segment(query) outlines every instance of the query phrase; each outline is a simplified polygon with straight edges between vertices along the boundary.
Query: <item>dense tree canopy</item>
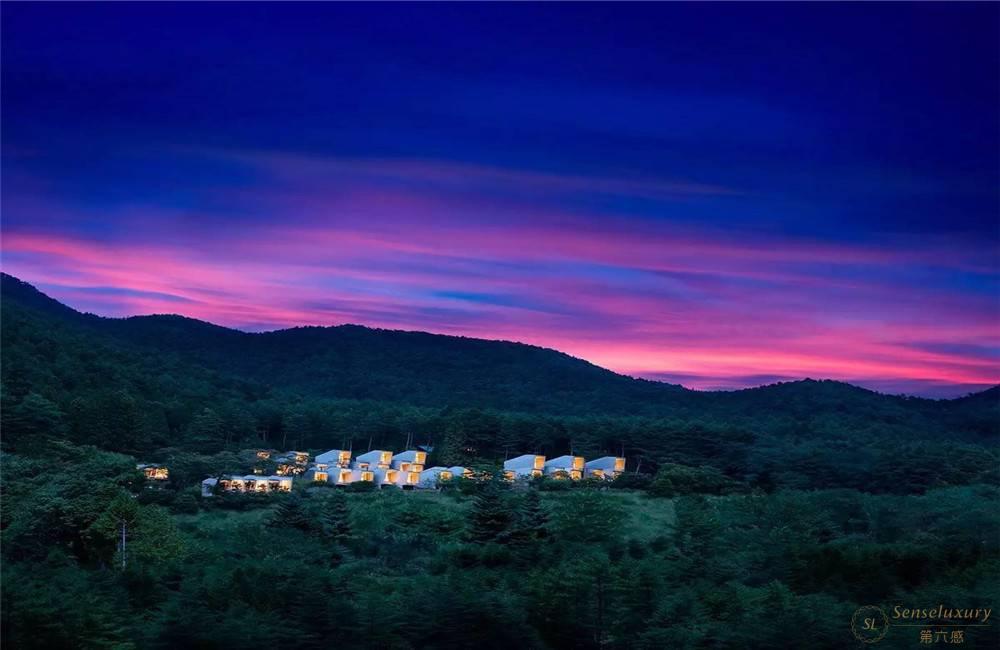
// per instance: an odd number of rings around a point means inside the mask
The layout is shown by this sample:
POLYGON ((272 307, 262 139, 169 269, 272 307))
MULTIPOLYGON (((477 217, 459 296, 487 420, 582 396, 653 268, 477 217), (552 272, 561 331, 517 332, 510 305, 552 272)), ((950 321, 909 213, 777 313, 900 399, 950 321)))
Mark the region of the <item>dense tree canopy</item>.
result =
MULTIPOLYGON (((5 275, 3 285, 0 529, 2 536, 2 642, 12 647, 159 648, 303 647, 308 648, 727 648, 852 647, 851 614, 861 605, 900 603, 991 607, 1000 600, 1000 497, 997 390, 949 402, 888 397, 834 382, 801 382, 733 393, 707 394, 621 377, 557 353, 523 346, 351 328, 307 329, 253 336, 171 316, 112 321, 75 313, 5 275), (499 461, 516 453, 626 455, 629 471, 612 482, 538 480, 519 485, 461 480, 440 491, 377 490, 370 482, 344 490, 298 481, 291 495, 200 494, 198 483, 206 476, 249 471, 258 447, 308 450, 402 448, 406 440, 434 446, 427 464, 461 463, 496 478, 499 461), (167 484, 150 486, 135 465, 161 461, 171 469, 167 484)), ((893 628, 878 647, 908 648, 918 644, 916 628, 893 628)), ((997 646, 994 628, 968 631, 964 648, 997 646)))

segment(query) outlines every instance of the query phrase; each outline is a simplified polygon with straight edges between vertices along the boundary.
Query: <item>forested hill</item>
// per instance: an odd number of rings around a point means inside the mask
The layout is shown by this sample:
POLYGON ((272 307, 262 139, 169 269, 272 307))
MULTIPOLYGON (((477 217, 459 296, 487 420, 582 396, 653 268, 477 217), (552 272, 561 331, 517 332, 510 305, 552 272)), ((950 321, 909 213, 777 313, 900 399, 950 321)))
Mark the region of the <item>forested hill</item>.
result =
POLYGON ((410 432, 425 441, 447 441, 472 456, 486 458, 519 449, 553 453, 622 451, 646 458, 651 465, 668 460, 708 461, 733 471, 751 461, 748 455, 791 443, 824 444, 831 456, 861 445, 936 442, 995 445, 1000 412, 998 389, 963 399, 940 401, 883 395, 838 382, 809 380, 725 393, 691 391, 677 386, 625 377, 558 352, 522 344, 359 327, 299 328, 260 334, 245 333, 178 316, 153 316, 113 319, 78 313, 10 275, 2 276, 2 333, 5 446, 45 430, 124 452, 178 445, 205 450, 252 440, 317 448, 353 440, 398 446, 410 432))
POLYGON ((316 396, 401 402, 427 406, 476 406, 518 411, 566 413, 591 412, 626 412, 669 406, 675 394, 686 392, 682 387, 625 377, 557 351, 517 343, 369 328, 353 325, 330 327, 302 327, 266 333, 246 333, 171 314, 114 319, 79 313, 46 296, 28 284, 4 274, 2 290, 5 321, 30 313, 47 330, 55 320, 71 331, 137 350, 165 353, 228 376, 316 396))

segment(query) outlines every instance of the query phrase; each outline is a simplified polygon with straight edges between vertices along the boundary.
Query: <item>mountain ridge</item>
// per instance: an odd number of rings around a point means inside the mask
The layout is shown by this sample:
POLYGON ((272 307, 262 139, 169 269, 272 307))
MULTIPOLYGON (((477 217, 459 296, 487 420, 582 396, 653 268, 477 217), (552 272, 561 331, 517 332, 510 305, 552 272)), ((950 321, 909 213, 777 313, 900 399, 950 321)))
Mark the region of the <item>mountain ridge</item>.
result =
POLYGON ((110 317, 79 311, 49 296, 28 282, 7 273, 0 273, 0 292, 5 302, 12 300, 34 309, 96 327, 106 327, 133 343, 162 347, 165 339, 169 341, 172 335, 188 336, 191 332, 174 328, 195 328, 213 337, 227 337, 232 341, 275 341, 297 337, 307 337, 315 343, 333 345, 337 341, 318 341, 316 335, 330 337, 331 332, 342 338, 368 337, 374 340, 388 336, 413 340, 458 342, 475 346, 497 346, 527 354, 538 353, 552 355, 578 366, 582 372, 598 372, 639 385, 674 391, 681 391, 694 395, 743 395, 749 392, 787 390, 781 387, 831 384, 882 397, 933 402, 954 402, 983 396, 1000 399, 1000 385, 985 390, 951 398, 934 398, 902 394, 884 393, 839 380, 805 378, 731 390, 706 391, 688 388, 678 384, 622 374, 553 348, 503 339, 487 339, 458 335, 441 334, 415 330, 382 328, 350 323, 326 326, 298 326, 261 332, 249 332, 178 314, 153 314, 122 317, 110 317), (141 326, 137 332, 135 325, 141 326))

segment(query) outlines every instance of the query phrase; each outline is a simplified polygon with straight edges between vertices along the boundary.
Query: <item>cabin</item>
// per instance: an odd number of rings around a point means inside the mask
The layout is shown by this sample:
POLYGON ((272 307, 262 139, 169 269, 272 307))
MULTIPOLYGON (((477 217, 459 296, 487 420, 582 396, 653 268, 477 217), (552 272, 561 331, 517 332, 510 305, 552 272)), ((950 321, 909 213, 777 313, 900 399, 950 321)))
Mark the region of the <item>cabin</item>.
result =
POLYGON ((342 450, 334 449, 317 455, 314 459, 316 463, 324 463, 332 467, 349 467, 351 463, 351 458, 352 452, 348 450, 342 450))
POLYGON ((292 490, 293 477, 287 476, 269 476, 265 477, 254 475, 244 476, 225 476, 218 480, 218 483, 224 491, 249 492, 259 492, 263 493, 280 491, 287 492, 292 490))
POLYGON ((452 472, 446 467, 436 466, 423 470, 420 474, 416 487, 423 489, 430 489, 437 488, 440 483, 451 480, 453 476, 452 472))
POLYGON ((386 467, 385 469, 376 469, 372 470, 374 477, 374 482, 380 487, 387 485, 396 485, 400 471, 386 467))
POLYGON ((397 470, 397 474, 395 484, 403 489, 412 489, 418 486, 422 475, 422 471, 415 471, 411 469, 410 471, 397 470))
POLYGON ((276 474, 283 476, 302 475, 306 470, 309 460, 309 455, 307 452, 295 451, 290 451, 273 458, 277 465, 276 474))
POLYGON ((474 478, 474 472, 470 469, 460 466, 453 466, 446 469, 452 474, 451 478, 463 478, 470 479, 474 478))
POLYGON ((303 475, 303 478, 308 481, 312 481, 327 482, 329 478, 329 466, 325 463, 316 462, 310 465, 303 475))
POLYGON ((218 478, 207 478, 201 482, 201 497, 213 497, 218 482, 218 478))
POLYGON ((503 468, 505 473, 505 477, 511 480, 519 478, 531 478, 541 476, 544 472, 546 457, 541 455, 526 454, 510 459, 504 462, 503 468))
POLYGON ((353 464, 354 469, 370 470, 379 469, 389 469, 392 458, 392 452, 381 450, 373 450, 357 456, 353 464))
POLYGON ((427 453, 423 451, 413 450, 408 450, 391 456, 391 464, 392 468, 405 472, 422 472, 426 461, 427 453))
POLYGON ((165 481, 169 479, 169 471, 166 466, 154 464, 139 464, 135 467, 141 471, 142 471, 147 480, 161 481, 165 481))
POLYGON ((351 472, 350 480, 346 483, 363 482, 371 482, 376 483, 376 478, 374 470, 356 468, 349 471, 351 472))
POLYGON ((339 467, 333 467, 328 472, 327 482, 336 485, 345 485, 350 484, 353 480, 354 471, 349 468, 339 467))
POLYGON ((598 478, 608 480, 614 479, 625 471, 625 458, 621 457, 605 456, 585 463, 585 473, 588 478, 598 478))
POLYGON ((289 451, 272 458, 279 463, 287 463, 301 465, 306 465, 309 461, 309 455, 307 452, 297 451, 289 451))
POLYGON ((275 471, 277 474, 283 476, 293 476, 302 474, 306 471, 306 467, 295 463, 279 462, 275 471))
POLYGON ((578 480, 582 478, 585 467, 585 458, 578 456, 565 455, 549 460, 544 463, 544 475, 556 478, 569 478, 573 480, 578 480))

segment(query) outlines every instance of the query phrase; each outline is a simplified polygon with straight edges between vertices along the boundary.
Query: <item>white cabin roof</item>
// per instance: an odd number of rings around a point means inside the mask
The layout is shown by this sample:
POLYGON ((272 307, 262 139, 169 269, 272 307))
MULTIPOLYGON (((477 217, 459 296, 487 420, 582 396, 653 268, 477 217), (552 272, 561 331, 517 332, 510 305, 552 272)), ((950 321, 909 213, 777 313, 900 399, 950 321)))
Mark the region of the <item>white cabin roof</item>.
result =
POLYGON ((524 464, 533 464, 539 456, 544 457, 539 454, 523 454, 505 461, 504 464, 505 468, 509 464, 512 466, 524 464))
POLYGON ((339 460, 342 454, 347 453, 350 458, 350 451, 346 450, 333 449, 317 455, 314 460, 317 462, 327 462, 335 460, 339 460))
POLYGON ((614 468, 616 462, 620 460, 624 462, 624 458, 612 456, 605 456, 585 462, 585 467, 589 469, 593 468, 597 469, 614 468))
POLYGON ((383 454, 390 454, 391 457, 391 452, 383 450, 373 450, 356 456, 355 460, 363 461, 380 460, 383 454))
POLYGON ((417 453, 426 455, 426 452, 414 450, 407 450, 392 456, 392 460, 409 461, 411 462, 416 460, 417 453))

